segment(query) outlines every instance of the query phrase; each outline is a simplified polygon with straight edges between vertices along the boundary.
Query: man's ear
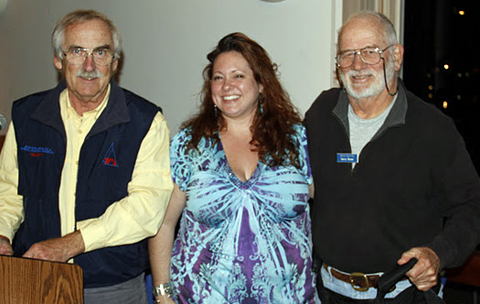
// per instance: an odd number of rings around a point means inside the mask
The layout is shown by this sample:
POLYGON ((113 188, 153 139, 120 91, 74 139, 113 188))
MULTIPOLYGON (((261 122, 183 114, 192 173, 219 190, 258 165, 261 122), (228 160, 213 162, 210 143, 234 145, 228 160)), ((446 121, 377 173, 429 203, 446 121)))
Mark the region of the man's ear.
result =
POLYGON ((119 62, 119 61, 120 60, 115 58, 112 64, 112 72, 115 72, 117 70, 119 62))
POLYGON ((61 71, 62 71, 63 67, 63 63, 62 60, 55 55, 54 56, 54 60, 53 58, 55 68, 61 71))
POLYGON ((403 45, 399 44, 395 44, 393 47, 393 59, 395 67, 395 71, 397 71, 398 72, 401 68, 403 60, 404 50, 404 49, 403 45))

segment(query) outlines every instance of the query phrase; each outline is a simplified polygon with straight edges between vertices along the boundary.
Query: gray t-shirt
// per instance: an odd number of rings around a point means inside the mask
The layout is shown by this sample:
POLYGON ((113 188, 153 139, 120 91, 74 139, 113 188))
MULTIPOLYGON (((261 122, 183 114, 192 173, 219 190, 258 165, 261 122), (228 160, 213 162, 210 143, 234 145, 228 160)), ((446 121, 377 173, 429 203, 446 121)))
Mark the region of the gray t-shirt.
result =
MULTIPOLYGON (((394 104, 397 96, 395 97, 389 106, 378 116, 374 118, 368 119, 363 119, 359 117, 354 113, 353 109, 349 104, 348 109, 349 130, 350 136, 350 143, 352 150, 352 154, 358 155, 357 161, 360 161, 360 154, 362 150, 365 146, 373 137, 377 132, 383 124, 390 111, 394 104)), ((352 167, 354 167, 356 163, 352 163, 352 167)))

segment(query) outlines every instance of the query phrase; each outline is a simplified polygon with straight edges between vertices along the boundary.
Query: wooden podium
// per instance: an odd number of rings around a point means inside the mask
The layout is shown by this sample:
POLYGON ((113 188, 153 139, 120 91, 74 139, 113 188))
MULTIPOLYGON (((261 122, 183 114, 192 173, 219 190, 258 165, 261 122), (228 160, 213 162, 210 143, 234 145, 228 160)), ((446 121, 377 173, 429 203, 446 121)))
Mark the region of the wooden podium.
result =
POLYGON ((72 264, 3 256, 0 255, 0 304, 83 304, 83 277, 82 270, 78 265, 72 264))

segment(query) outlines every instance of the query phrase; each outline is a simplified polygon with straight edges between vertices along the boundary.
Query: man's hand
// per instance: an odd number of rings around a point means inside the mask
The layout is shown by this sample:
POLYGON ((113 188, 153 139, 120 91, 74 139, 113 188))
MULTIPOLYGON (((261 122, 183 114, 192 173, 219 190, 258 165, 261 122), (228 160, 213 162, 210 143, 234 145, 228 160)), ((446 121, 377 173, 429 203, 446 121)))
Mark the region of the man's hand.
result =
POLYGON ((440 261, 438 257, 434 251, 429 248, 425 247, 415 247, 403 253, 401 258, 396 262, 400 265, 407 263, 410 259, 414 257, 418 259, 418 261, 415 265, 407 274, 410 280, 418 289, 422 291, 426 291, 437 284, 438 275, 440 268, 440 261))
POLYGON ((79 230, 59 238, 49 239, 35 244, 31 246, 29 250, 22 256, 26 258, 30 258, 53 261, 66 262, 71 258, 85 251, 85 247, 82 236, 79 230))
POLYGON ((10 241, 7 237, 0 235, 0 255, 7 255, 9 256, 13 255, 13 249, 10 243, 10 241))

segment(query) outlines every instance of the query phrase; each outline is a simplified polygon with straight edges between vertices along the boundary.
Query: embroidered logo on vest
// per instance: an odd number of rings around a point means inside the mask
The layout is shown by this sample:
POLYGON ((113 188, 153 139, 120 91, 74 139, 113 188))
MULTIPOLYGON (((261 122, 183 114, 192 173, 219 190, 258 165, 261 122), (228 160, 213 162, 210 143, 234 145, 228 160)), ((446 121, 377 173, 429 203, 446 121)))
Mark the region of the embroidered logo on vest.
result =
POLYGON ((114 149, 114 143, 112 143, 105 155, 103 164, 109 166, 118 167, 116 159, 116 155, 114 149))
POLYGON ((55 153, 50 148, 44 147, 34 147, 26 145, 19 150, 27 152, 33 157, 42 157, 45 153, 53 155, 55 153))

